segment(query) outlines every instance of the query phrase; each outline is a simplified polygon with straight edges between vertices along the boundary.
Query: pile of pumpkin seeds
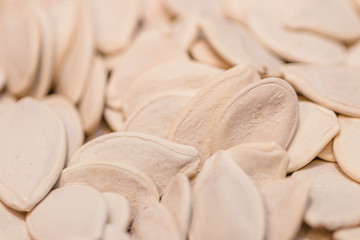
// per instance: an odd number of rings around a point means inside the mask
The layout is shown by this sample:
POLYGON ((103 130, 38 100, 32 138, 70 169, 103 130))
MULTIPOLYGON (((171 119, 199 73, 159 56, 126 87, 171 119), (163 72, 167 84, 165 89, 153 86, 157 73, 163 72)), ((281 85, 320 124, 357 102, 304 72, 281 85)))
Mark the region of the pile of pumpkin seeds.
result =
POLYGON ((13 240, 43 239, 162 240, 327 240, 360 240, 360 86, 360 0, 60 0, 0 0, 0 239, 13 240))

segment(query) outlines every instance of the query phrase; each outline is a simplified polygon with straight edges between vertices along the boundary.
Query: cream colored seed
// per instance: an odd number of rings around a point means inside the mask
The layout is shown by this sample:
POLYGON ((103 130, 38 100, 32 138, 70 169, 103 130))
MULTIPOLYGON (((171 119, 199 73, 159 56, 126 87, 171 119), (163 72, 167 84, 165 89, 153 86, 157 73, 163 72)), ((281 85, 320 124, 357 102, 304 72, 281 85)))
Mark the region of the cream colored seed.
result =
POLYGON ((360 129, 360 0, 66 0, 0 0, 0 239, 141 240, 159 239, 172 240, 359 240, 360 212, 360 153, 358 149, 360 129))

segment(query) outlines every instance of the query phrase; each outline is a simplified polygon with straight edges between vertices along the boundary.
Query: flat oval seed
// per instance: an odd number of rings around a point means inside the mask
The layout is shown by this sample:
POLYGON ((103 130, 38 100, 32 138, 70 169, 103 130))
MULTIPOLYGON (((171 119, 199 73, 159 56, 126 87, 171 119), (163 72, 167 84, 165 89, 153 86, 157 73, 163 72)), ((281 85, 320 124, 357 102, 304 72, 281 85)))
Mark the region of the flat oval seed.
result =
MULTIPOLYGON (((53 110, 58 116, 62 121, 66 129, 67 135, 67 159, 83 144, 84 140, 84 135, 81 122, 80 116, 77 110, 73 104, 68 100, 60 95, 50 95, 45 98, 43 102, 53 110)), ((65 164, 67 165, 67 160, 65 164)))
POLYGON ((103 60, 99 57, 95 57, 92 62, 90 70, 87 77, 87 87, 83 90, 83 94, 80 100, 79 105, 79 112, 82 120, 84 131, 88 133, 92 132, 101 121, 104 106, 105 96, 105 88, 107 77, 105 66, 103 60))
POLYGON ((173 39, 165 37, 157 31, 143 31, 133 42, 131 46, 124 54, 120 63, 115 67, 108 84, 106 95, 107 96, 106 105, 114 109, 122 109, 124 102, 124 97, 132 82, 138 74, 142 73, 155 65, 160 64, 173 59, 182 59, 187 58, 183 51, 173 39))
POLYGON ((216 123, 216 118, 223 107, 234 94, 249 84, 261 79, 255 70, 256 69, 246 66, 237 66, 215 76, 210 82, 200 89, 198 93, 191 99, 189 103, 179 114, 172 125, 168 135, 168 139, 177 143, 184 144, 196 147, 199 151, 199 155, 203 161, 211 155, 210 143, 211 139, 211 131, 214 127, 216 123))
POLYGON ((320 0, 315 1, 309 0, 292 0, 286 2, 286 11, 283 11, 282 22, 285 26, 295 30, 307 30, 322 34, 340 41, 354 41, 360 37, 360 19, 355 8, 353 8, 351 1, 337 0, 320 0), (333 15, 335 11, 337 15, 333 15), (309 11, 310 8, 313 11, 309 11))
POLYGON ((288 154, 284 149, 274 142, 251 142, 234 146, 226 150, 231 156, 233 159, 251 179, 259 187, 273 182, 282 179, 286 178, 287 169, 290 159, 288 154))
POLYGON ((174 143, 161 138, 150 135, 140 133, 124 132, 115 132, 95 139, 81 147, 70 159, 70 165, 81 162, 105 161, 126 163, 135 167, 147 174, 157 185, 160 192, 164 189, 172 177, 179 173, 183 173, 190 177, 194 176, 197 172, 199 161, 198 151, 194 147, 174 143))
POLYGON ((28 95, 38 98, 44 97, 49 91, 52 83, 53 77, 54 53, 54 35, 52 26, 50 22, 50 17, 43 6, 38 2, 34 2, 31 8, 34 12, 36 16, 39 27, 40 34, 40 38, 41 45, 40 50, 39 63, 37 68, 37 72, 35 77, 35 81, 30 90, 28 95))
POLYGON ((285 79, 299 92, 309 99, 332 110, 345 115, 356 117, 360 117, 360 88, 358 88, 360 74, 360 70, 354 67, 342 66, 322 66, 299 64, 288 64, 282 68, 285 79))
POLYGON ((292 177, 304 177, 311 180, 310 201, 305 214, 305 222, 309 225, 316 228, 325 228, 331 231, 340 228, 354 226, 360 223, 360 206, 359 202, 360 190, 360 184, 351 180, 342 172, 337 164, 318 160, 312 162, 302 169, 293 173, 292 177))
POLYGON ((100 239, 107 217, 106 204, 101 194, 91 187, 73 185, 75 186, 66 186, 54 190, 29 213, 26 218, 27 227, 31 235, 34 239, 55 239, 53 240, 62 239, 100 239))
POLYGON ((60 65, 56 75, 56 83, 55 92, 64 96, 74 103, 78 102, 81 96, 83 89, 86 84, 87 75, 89 71, 91 63, 94 47, 94 42, 92 18, 92 13, 87 0, 77 1, 77 9, 78 19, 73 37, 68 50, 65 55, 61 65, 60 65))
POLYGON ((288 172, 292 172, 303 167, 314 159, 332 138, 339 132, 340 128, 337 119, 336 114, 332 111, 316 104, 305 101, 299 101, 299 125, 293 140, 287 150, 290 157, 290 163, 288 168, 288 172))
POLYGON ((189 180, 186 176, 181 174, 174 177, 169 183, 164 191, 163 195, 161 199, 161 203, 168 208, 174 217, 177 225, 180 232, 180 239, 186 239, 186 238, 190 224, 191 216, 191 192, 189 180))
POLYGON ((152 68, 140 75, 134 80, 125 96, 124 112, 127 117, 144 104, 155 97, 169 92, 180 91, 196 91, 209 81, 207 80, 217 74, 223 71, 220 69, 203 64, 185 59, 180 60, 174 60, 166 63, 160 64, 152 68))
POLYGON ((107 192, 102 194, 106 202, 108 210, 108 223, 120 229, 124 232, 126 231, 130 222, 130 208, 128 200, 123 196, 119 194, 115 193, 107 192))
POLYGON ((250 65, 256 68, 261 73, 266 74, 269 76, 280 76, 280 68, 283 63, 279 58, 271 53, 261 45, 250 34, 242 25, 231 22, 221 18, 215 18, 207 17, 202 19, 201 23, 201 27, 204 32, 204 34, 209 42, 218 53, 228 62, 233 65, 250 65))
POLYGON ((11 209, 7 207, 2 203, 0 202, 0 239, 11 239, 26 240, 30 240, 30 236, 28 234, 26 227, 25 219, 24 215, 11 209))
POLYGON ((66 154, 66 131, 63 124, 53 111, 43 104, 30 98, 24 98, 4 114, 0 119, 0 144, 5 151, 0 151, 0 199, 7 205, 14 209, 21 211, 29 211, 47 194, 55 183, 64 165, 66 154))
POLYGON ((267 187, 262 189, 262 192, 267 212, 266 233, 266 239, 271 240, 281 240, 294 239, 299 228, 300 228, 308 201, 308 197, 310 188, 310 183, 306 179, 296 178, 289 178, 278 181, 267 187))
POLYGON ((308 32, 299 32, 288 30, 282 25, 280 17, 281 17, 282 4, 287 1, 280 0, 267 2, 261 1, 249 10, 247 17, 247 22, 250 28, 267 47, 281 57, 289 61, 319 64, 336 64, 342 62, 345 57, 346 50, 343 45, 330 39, 308 32))
POLYGON ((196 94, 182 93, 169 93, 154 98, 150 100, 134 112, 127 120, 122 130, 125 131, 141 132, 164 138, 167 136, 173 122, 176 118, 178 113, 187 105, 191 98, 191 96, 196 94))
POLYGON ((91 186, 101 192, 112 192, 120 194, 126 197, 128 200, 132 209, 131 214, 131 219, 135 216, 138 210, 140 210, 154 203, 159 201, 159 195, 155 185, 151 179, 143 172, 125 163, 112 163, 104 161, 105 162, 80 163, 69 167, 63 170, 57 185, 61 187, 61 186, 77 184, 91 186))
POLYGON ((212 49, 208 42, 204 40, 200 39, 199 39, 194 42, 190 48, 190 53, 191 55, 196 61, 201 62, 217 67, 221 68, 226 69, 230 68, 230 65, 220 56, 216 53, 214 49, 212 49))
POLYGON ((67 51, 73 36, 75 32, 76 27, 76 23, 78 19, 78 2, 75 0, 42 0, 40 1, 46 9, 49 14, 51 23, 53 28, 54 38, 53 36, 54 44, 54 68, 58 69, 67 51))
POLYGON ((160 203, 155 203, 144 209, 143 209, 135 219, 131 229, 132 235, 134 239, 145 240, 180 240, 180 234, 173 217, 170 212, 165 206, 160 203))
POLYGON ((347 228, 341 229, 339 230, 334 232, 333 237, 334 240, 356 240, 360 239, 360 227, 356 227, 352 228, 347 228))
POLYGON ((269 78, 251 84, 233 96, 221 110, 218 115, 215 126, 218 126, 212 129, 212 138, 211 142, 212 152, 221 149, 225 149, 242 143, 259 141, 263 142, 274 141, 282 147, 285 148, 289 145, 295 133, 298 126, 298 106, 297 95, 291 86, 286 82, 281 79, 275 78, 269 78))
POLYGON ((323 160, 325 160, 331 162, 336 162, 336 161, 333 150, 333 140, 331 140, 327 145, 318 155, 318 157, 322 159, 323 160))
POLYGON ((360 160, 359 162, 360 155, 360 151, 357 144, 360 138, 360 118, 352 118, 343 116, 339 116, 338 118, 340 125, 341 132, 334 138, 333 149, 337 162, 342 170, 351 178, 356 181, 360 182, 360 160))
POLYGON ((0 64, 6 72, 8 81, 7 82, 7 89, 13 94, 17 96, 24 96, 31 87, 33 83, 39 56, 40 44, 40 37, 39 28, 34 15, 30 10, 29 3, 17 0, 13 1, 2 1, 0 16, 0 64))
POLYGON ((209 240, 230 239, 248 239, 259 240, 264 238, 265 230, 265 213, 263 203, 260 194, 255 185, 250 179, 232 159, 230 155, 223 151, 219 151, 210 158, 206 160, 203 168, 196 180, 193 190, 193 212, 189 238, 193 240, 200 240, 205 239, 209 240))
POLYGON ((90 4, 92 5, 92 10, 94 14, 94 22, 95 40, 98 50, 104 54, 111 53, 122 49, 129 44, 129 41, 136 28, 139 19, 140 11, 140 7, 137 0, 120 0, 122 1, 114 0, 92 0, 90 4))
POLYGON ((124 119, 124 115, 122 112, 122 111, 112 109, 108 107, 105 107, 104 113, 104 117, 106 122, 113 131, 121 131, 123 128, 125 120, 124 119))

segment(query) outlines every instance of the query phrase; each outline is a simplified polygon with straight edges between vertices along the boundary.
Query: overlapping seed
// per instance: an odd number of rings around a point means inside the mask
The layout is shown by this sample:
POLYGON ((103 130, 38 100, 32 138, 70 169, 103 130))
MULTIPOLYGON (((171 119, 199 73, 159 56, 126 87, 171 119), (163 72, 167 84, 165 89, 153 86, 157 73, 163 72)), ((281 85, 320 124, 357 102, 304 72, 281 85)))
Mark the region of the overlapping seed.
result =
POLYGON ((293 240, 358 240, 360 223, 360 170, 359 166, 360 100, 360 0, 123 0, 0 0, 0 239, 72 239, 123 240, 138 239, 195 240, 199 239, 293 240))

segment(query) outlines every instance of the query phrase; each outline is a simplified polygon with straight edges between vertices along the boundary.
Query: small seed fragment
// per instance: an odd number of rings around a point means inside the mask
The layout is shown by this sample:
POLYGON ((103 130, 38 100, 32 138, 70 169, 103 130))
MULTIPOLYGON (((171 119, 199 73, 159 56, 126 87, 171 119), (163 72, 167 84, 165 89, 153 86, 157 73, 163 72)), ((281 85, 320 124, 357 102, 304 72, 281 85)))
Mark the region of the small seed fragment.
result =
POLYGON ((124 117, 122 111, 118 110, 116 110, 106 107, 104 111, 104 117, 106 122, 113 131, 120 131, 123 129, 124 125, 124 117))
POLYGON ((0 199, 8 206, 19 211, 29 211, 49 192, 59 176, 64 165, 66 154, 66 131, 62 122, 53 111, 43 104, 31 98, 24 98, 16 103, 13 107, 4 113, 0 119, 0 144, 5 151, 0 151, 0 199))
POLYGON ((186 239, 186 238, 190 224, 191 216, 191 192, 189 180, 186 176, 181 174, 174 177, 169 183, 165 189, 163 195, 161 199, 161 203, 166 207, 167 207, 172 214, 175 219, 175 221, 180 233, 180 239, 186 239))
POLYGON ((269 184, 278 180, 286 178, 287 168, 290 160, 288 154, 284 149, 274 142, 251 142, 249 143, 245 143, 234 146, 226 150, 230 154, 233 159, 251 179, 255 184, 259 187, 269 184))
POLYGON ((360 140, 359 134, 360 134, 360 118, 352 118, 344 116, 339 116, 338 118, 340 125, 341 132, 334 138, 333 149, 337 162, 342 170, 351 178, 356 181, 360 182, 360 162, 359 160, 360 156, 360 152, 357 144, 360 140))
POLYGON ((91 187, 74 185, 72 186, 67 186, 56 189, 50 192, 48 196, 35 207, 26 217, 26 221, 28 229, 32 237, 39 240, 44 239, 98 239, 100 238, 107 218, 106 204, 101 194, 91 187))
POLYGON ((305 214, 305 222, 309 225, 315 228, 324 228, 330 231, 345 227, 355 226, 360 223, 360 207, 359 203, 360 189, 360 184, 351 180, 344 174, 336 163, 333 163, 317 160, 312 162, 302 169, 293 173, 292 177, 304 177, 310 180, 311 184, 310 196, 310 201, 305 214))
POLYGON ((332 138, 339 132, 340 128, 337 119, 336 114, 332 111, 316 104, 305 101, 299 101, 299 126, 293 139, 290 145, 287 149, 290 157, 290 163, 288 169, 289 173, 301 168, 313 160, 332 138))
POLYGON ((230 155, 223 151, 219 151, 210 158, 206 160, 203 168, 196 180, 193 190, 193 213, 189 236, 190 239, 195 240, 208 239, 206 240, 231 239, 263 239, 265 232, 265 215, 263 203, 260 194, 255 185, 250 179, 232 159, 230 155))

